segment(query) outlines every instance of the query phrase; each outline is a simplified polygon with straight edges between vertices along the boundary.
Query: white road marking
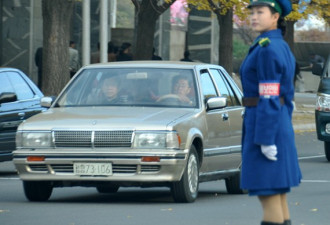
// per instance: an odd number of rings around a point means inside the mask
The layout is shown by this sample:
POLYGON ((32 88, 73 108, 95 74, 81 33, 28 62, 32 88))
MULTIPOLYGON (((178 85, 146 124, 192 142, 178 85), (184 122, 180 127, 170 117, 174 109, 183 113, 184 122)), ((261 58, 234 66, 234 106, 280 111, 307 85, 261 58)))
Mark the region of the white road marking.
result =
POLYGON ((305 159, 309 159, 318 158, 325 157, 325 155, 319 155, 315 156, 310 156, 302 157, 298 157, 299 160, 305 159))
POLYGON ((303 183, 330 183, 330 180, 302 180, 303 183))

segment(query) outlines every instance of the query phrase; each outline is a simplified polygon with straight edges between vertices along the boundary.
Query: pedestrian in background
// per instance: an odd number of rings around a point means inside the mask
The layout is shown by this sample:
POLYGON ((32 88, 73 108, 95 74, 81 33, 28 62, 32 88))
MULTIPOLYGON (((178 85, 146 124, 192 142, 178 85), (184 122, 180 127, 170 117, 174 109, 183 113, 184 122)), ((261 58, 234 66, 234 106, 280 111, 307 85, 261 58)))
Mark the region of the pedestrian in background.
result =
POLYGON ((97 63, 100 63, 100 44, 98 41, 97 46, 97 51, 92 52, 91 55, 91 60, 90 58, 91 64, 97 63))
POLYGON ((36 52, 35 55, 35 63, 38 68, 38 78, 37 85, 40 90, 42 90, 42 54, 43 48, 41 47, 39 47, 36 52))
POLYGON ((112 62, 116 61, 117 53, 118 48, 110 41, 108 43, 108 62, 112 62))
POLYGON ((130 51, 131 51, 131 44, 127 42, 126 42, 122 44, 119 50, 119 54, 117 56, 116 60, 119 61, 129 61, 133 60, 133 59, 132 55, 130 51))
POLYGON ((185 51, 184 54, 184 59, 183 57, 180 61, 192 62, 194 61, 190 59, 190 52, 189 51, 185 51))
POLYGON ((286 194, 291 191, 291 187, 298 186, 301 180, 301 174, 298 161, 293 128, 291 120, 293 108, 294 87, 295 59, 287 44, 283 39, 283 33, 286 29, 283 25, 284 17, 291 12, 292 6, 290 0, 252 0, 248 8, 251 8, 250 20, 253 30, 260 33, 255 42, 250 48, 247 56, 242 64, 240 72, 244 96, 242 104, 246 107, 244 117, 242 143, 242 159, 241 188, 249 191, 249 196, 258 196, 263 209, 263 218, 262 225, 291 224, 286 194))
POLYGON ((152 60, 161 60, 163 59, 159 56, 155 54, 155 49, 153 46, 152 55, 151 61, 152 60))
POLYGON ((78 50, 75 49, 75 43, 74 41, 70 41, 69 46, 69 62, 70 78, 72 78, 74 74, 78 71, 80 67, 79 58, 79 54, 78 50))

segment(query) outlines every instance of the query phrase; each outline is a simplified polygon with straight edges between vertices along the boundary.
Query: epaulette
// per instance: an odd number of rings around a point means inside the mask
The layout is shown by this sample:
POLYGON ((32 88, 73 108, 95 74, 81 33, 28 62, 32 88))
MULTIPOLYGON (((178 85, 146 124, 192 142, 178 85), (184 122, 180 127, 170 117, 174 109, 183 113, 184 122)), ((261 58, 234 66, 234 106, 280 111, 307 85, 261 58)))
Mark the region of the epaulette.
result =
POLYGON ((271 42, 269 38, 267 37, 268 38, 263 38, 260 40, 259 40, 258 44, 262 47, 268 46, 271 42))

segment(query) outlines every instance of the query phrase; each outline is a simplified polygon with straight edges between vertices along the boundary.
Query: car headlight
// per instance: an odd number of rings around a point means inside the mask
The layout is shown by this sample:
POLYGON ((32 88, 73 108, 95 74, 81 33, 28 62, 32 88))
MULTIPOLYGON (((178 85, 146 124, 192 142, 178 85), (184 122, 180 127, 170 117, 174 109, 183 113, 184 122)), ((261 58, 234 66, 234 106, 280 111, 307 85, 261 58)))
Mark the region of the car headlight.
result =
POLYGON ((19 148, 40 148, 51 147, 52 145, 52 137, 51 132, 33 132, 35 131, 28 132, 24 131, 26 132, 17 132, 16 137, 16 146, 19 148))
POLYGON ((136 132, 135 135, 133 143, 133 147, 136 148, 146 148, 165 149, 163 148, 172 149, 179 149, 180 142, 180 138, 178 134, 175 132, 136 132))
POLYGON ((330 110, 330 95, 320 94, 317 96, 316 105, 316 110, 321 111, 325 111, 329 112, 330 110))

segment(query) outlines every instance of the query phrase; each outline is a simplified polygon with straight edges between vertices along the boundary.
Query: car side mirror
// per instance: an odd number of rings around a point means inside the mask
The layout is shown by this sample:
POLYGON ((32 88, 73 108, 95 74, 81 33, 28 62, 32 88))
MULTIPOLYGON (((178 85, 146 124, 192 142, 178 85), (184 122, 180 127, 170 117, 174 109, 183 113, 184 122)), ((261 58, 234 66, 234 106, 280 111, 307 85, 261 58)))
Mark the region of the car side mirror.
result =
POLYGON ((206 103, 207 109, 208 110, 216 109, 220 109, 226 107, 227 105, 227 98, 225 97, 211 97, 213 98, 209 98, 206 103))
POLYGON ((55 99, 55 97, 51 96, 53 97, 46 96, 48 97, 42 97, 40 101, 40 105, 43 107, 50 108, 50 107, 54 101, 55 99))
POLYGON ((312 74, 319 76, 323 75, 322 74, 323 69, 321 64, 315 63, 313 63, 312 68, 312 74))
POLYGON ((13 102, 17 101, 17 95, 13 92, 4 92, 0 94, 0 104, 4 103, 13 102))

